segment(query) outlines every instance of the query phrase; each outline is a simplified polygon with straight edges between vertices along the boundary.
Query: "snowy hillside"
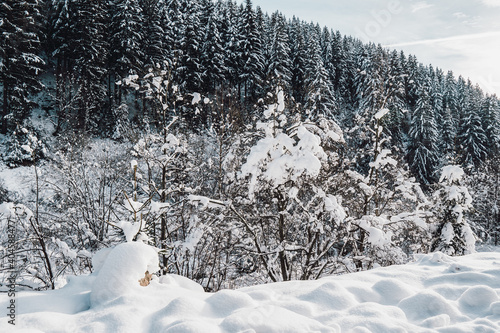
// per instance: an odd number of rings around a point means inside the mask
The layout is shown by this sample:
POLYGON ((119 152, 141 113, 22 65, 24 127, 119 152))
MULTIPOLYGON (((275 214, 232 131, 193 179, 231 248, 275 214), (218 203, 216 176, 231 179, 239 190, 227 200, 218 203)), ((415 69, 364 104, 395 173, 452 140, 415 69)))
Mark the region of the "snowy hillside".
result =
MULTIPOLYGON (((147 269, 153 269, 158 264, 155 250, 141 243, 125 243, 99 253, 93 259, 97 272, 91 275, 68 278, 68 284, 59 290, 42 292, 22 292, 17 295, 16 302, 18 309, 15 327, 25 332, 264 332, 484 332, 500 332, 500 253, 490 252, 452 258, 440 253, 418 256, 415 262, 402 266, 393 266, 364 272, 325 278, 316 281, 286 282, 254 286, 237 290, 223 290, 216 293, 206 293, 196 283, 174 274, 153 279, 148 287, 141 287, 138 281, 147 269)), ((0 332, 9 332, 12 327, 4 319, 0 323, 0 332)), ((6 294, 0 296, 0 307, 5 309, 8 301, 6 294)))

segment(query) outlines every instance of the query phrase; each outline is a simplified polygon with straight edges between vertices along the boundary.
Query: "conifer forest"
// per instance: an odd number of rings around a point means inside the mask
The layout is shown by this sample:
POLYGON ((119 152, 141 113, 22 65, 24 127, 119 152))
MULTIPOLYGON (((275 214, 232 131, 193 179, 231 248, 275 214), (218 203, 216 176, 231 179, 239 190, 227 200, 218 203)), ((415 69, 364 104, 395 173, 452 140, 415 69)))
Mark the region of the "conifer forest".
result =
POLYGON ((0 7, 0 168, 5 175, 0 183, 0 278, 7 261, 7 228, 15 228, 18 285, 32 289, 54 289, 63 276, 91 273, 93 252, 130 240, 142 240, 159 249, 161 273, 175 273, 196 281, 208 291, 281 281, 308 280, 407 262, 413 254, 441 251, 451 256, 473 253, 475 246, 500 245, 500 105, 497 96, 484 93, 478 84, 453 72, 418 62, 417 56, 358 40, 326 27, 276 12, 267 14, 247 0, 238 3, 231 0, 2 0, 0 7))

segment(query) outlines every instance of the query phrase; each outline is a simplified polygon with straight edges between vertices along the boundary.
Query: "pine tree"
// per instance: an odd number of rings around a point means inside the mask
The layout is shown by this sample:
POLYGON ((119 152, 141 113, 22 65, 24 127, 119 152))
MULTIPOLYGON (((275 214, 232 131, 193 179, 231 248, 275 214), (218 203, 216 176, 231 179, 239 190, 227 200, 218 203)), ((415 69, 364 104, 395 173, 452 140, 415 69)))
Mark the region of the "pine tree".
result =
POLYGON ((430 81, 429 76, 425 73, 425 69, 421 65, 420 70, 420 84, 418 92, 418 97, 415 108, 413 111, 409 132, 410 142, 407 153, 407 160, 413 173, 420 182, 424 185, 430 184, 435 181, 435 173, 439 163, 437 147, 437 138, 438 140, 437 126, 435 120, 435 113, 432 107, 430 81))
POLYGON ((74 65, 73 70, 76 75, 75 81, 76 123, 76 128, 82 132, 97 129, 98 123, 106 117, 106 113, 110 113, 110 106, 106 99, 107 91, 105 80, 107 73, 108 46, 106 32, 106 14, 108 9, 106 3, 83 0, 76 0, 74 9, 75 11, 75 16, 70 29, 75 39, 71 41, 74 52, 74 65))
POLYGON ((202 53, 202 66, 204 70, 203 76, 204 82, 203 91, 210 93, 214 93, 219 86, 224 82, 224 73, 227 71, 225 67, 225 61, 224 48, 222 38, 220 31, 221 23, 220 13, 216 9, 210 0, 203 12, 207 14, 207 21, 205 29, 205 36, 203 40, 201 55, 202 53))
POLYGON ((475 89, 470 96, 469 102, 463 112, 463 118, 459 127, 458 134, 458 140, 460 161, 464 167, 477 167, 485 160, 487 153, 487 137, 484 131, 482 120, 479 114, 482 97, 479 90, 475 89))
POLYGON ((252 97, 254 100, 256 96, 256 92, 264 70, 261 38, 260 37, 260 31, 263 27, 259 27, 256 14, 252 7, 252 3, 251 0, 245 0, 245 6, 243 10, 239 24, 239 34, 244 37, 239 43, 240 58, 239 58, 241 70, 240 79, 244 87, 245 98, 252 97))
POLYGON ((56 135, 69 126, 72 104, 73 91, 72 87, 74 78, 73 71, 75 52, 72 43, 74 39, 71 23, 75 20, 75 2, 68 0, 58 0, 53 2, 47 24, 49 49, 49 54, 51 54, 55 65, 56 94, 55 99, 57 119, 56 129, 54 134, 56 135))
POLYGON ((358 112, 362 115, 366 115, 371 116, 383 107, 385 107, 386 102, 391 93, 387 88, 384 78, 387 67, 384 53, 380 48, 376 48, 374 44, 360 47, 358 57, 359 62, 357 66, 355 80, 357 91, 356 91, 358 103, 358 112))
POLYGON ((290 56, 290 52, 286 21, 285 20, 281 13, 276 12, 272 14, 271 23, 271 33, 272 38, 270 48, 270 57, 267 77, 270 81, 272 86, 282 86, 287 93, 290 88, 292 71, 291 73, 292 63, 290 56))
POLYGON ((385 79, 388 90, 392 92, 387 99, 386 106, 390 111, 386 124, 387 130, 391 137, 394 144, 399 147, 403 146, 404 135, 407 130, 405 119, 406 107, 405 101, 404 80, 405 75, 403 71, 403 67, 401 63, 401 59, 397 51, 393 51, 390 55, 389 60, 389 67, 386 74, 387 78, 385 79))
POLYGON ((31 100, 32 94, 41 90, 43 86, 39 78, 44 62, 40 57, 40 10, 38 1, 34 0, 19 1, 13 0, 6 0, 0 6, 0 48, 0 83, 3 89, 3 94, 1 114, 1 132, 6 133, 9 128, 14 129, 17 123, 21 123, 30 116, 30 112, 36 103, 31 100))
POLYGON ((335 73, 330 75, 334 76, 333 77, 333 87, 337 94, 342 97, 346 94, 347 84, 347 76, 348 72, 346 60, 346 56, 347 57, 344 46, 342 36, 339 31, 335 31, 337 32, 332 36, 332 57, 331 59, 332 63, 331 67, 335 69, 335 73))
POLYGON ((306 93, 305 76, 307 71, 306 67, 307 63, 307 56, 308 52, 306 48, 306 42, 303 25, 295 16, 292 20, 290 33, 291 39, 292 69, 291 85, 292 95, 296 103, 303 105, 306 99, 306 93))
POLYGON ((129 0, 112 0, 111 7, 112 12, 110 20, 110 40, 109 44, 110 50, 110 68, 116 75, 115 81, 123 78, 130 74, 138 74, 139 70, 143 67, 144 56, 142 47, 143 43, 142 29, 143 21, 143 15, 142 10, 137 1, 129 0))
POLYGON ((471 229, 466 217, 465 213, 472 208, 472 199, 466 187, 461 184, 464 173, 460 167, 453 165, 449 165, 442 168, 439 187, 434 194, 434 198, 437 203, 435 207, 435 216, 437 224, 437 228, 432 247, 432 251, 442 251, 449 255, 460 255, 469 254, 475 251, 475 236, 471 229))
POLYGON ((186 7, 183 0, 164 0, 165 2, 161 9, 165 18, 164 26, 163 27, 165 40, 162 46, 165 50, 167 58, 172 63, 179 62, 182 56, 183 51, 181 46, 181 42, 184 37, 186 27, 185 23, 186 17, 185 19, 186 14, 184 11, 186 7))
MULTIPOLYGON (((144 20, 142 9, 137 1, 127 0, 113 0, 110 5, 110 17, 108 25, 110 33, 109 44, 108 85, 108 93, 110 100, 112 112, 107 114, 104 127, 109 130, 119 128, 125 126, 128 122, 129 113, 126 104, 122 104, 122 88, 115 83, 131 74, 140 74, 144 66, 145 56, 143 48, 144 44, 143 26, 144 20)), ((113 130, 114 134, 118 134, 119 131, 113 130)))
POLYGON ((180 46, 182 51, 182 55, 179 62, 180 85, 188 92, 198 92, 202 86, 203 76, 203 70, 201 66, 201 48, 203 32, 200 21, 201 11, 198 1, 186 1, 184 3, 185 9, 183 10, 186 14, 184 23, 185 27, 184 34, 181 38, 180 46))
POLYGON ((496 155, 500 154, 500 106, 498 101, 495 96, 487 95, 483 101, 480 108, 480 114, 483 115, 482 121, 483 125, 483 129, 486 136, 486 141, 488 157, 493 157, 496 155))
POLYGON ((309 34, 307 48, 309 51, 309 58, 306 64, 306 71, 304 78, 306 84, 305 111, 308 116, 312 119, 316 119, 319 117, 326 117, 330 119, 334 119, 335 109, 335 98, 332 90, 333 90, 328 73, 325 67, 319 43, 319 32, 317 28, 311 27, 310 36, 309 34))

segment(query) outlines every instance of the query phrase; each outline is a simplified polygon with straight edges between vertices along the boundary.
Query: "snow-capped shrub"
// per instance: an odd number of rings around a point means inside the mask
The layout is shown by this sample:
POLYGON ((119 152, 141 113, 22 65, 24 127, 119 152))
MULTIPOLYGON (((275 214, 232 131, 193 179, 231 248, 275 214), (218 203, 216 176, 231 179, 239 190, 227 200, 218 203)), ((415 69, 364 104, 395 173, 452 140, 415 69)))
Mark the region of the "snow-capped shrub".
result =
POLYGON ((30 165, 40 158, 44 157, 46 153, 46 149, 44 144, 37 136, 35 132, 24 127, 18 126, 16 130, 10 135, 7 148, 4 154, 3 159, 7 165, 11 168, 22 165, 30 165))
POLYGON ((435 220, 437 225, 437 229, 434 237, 433 250, 441 251, 449 255, 461 255, 471 253, 475 251, 475 246, 476 238, 466 218, 465 213, 472 208, 472 199, 466 187, 461 185, 461 181, 465 173, 459 166, 453 165, 443 166, 438 189, 434 192, 434 198, 437 204, 435 207, 435 220))

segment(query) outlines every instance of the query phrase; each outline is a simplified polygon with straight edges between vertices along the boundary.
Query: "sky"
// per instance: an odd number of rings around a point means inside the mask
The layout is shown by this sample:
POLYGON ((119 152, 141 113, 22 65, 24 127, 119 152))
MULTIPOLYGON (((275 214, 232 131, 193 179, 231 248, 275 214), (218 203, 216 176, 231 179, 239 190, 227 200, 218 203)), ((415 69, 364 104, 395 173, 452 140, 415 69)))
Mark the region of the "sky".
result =
POLYGON ((253 5, 261 7, 264 12, 271 13, 278 10, 289 18, 295 16, 307 22, 311 21, 358 38, 365 42, 371 41, 389 48, 402 49, 407 54, 414 54, 420 62, 438 67, 445 71, 452 70, 456 76, 461 75, 480 85, 486 93, 500 95, 500 0, 380 0, 253 0, 253 5))

